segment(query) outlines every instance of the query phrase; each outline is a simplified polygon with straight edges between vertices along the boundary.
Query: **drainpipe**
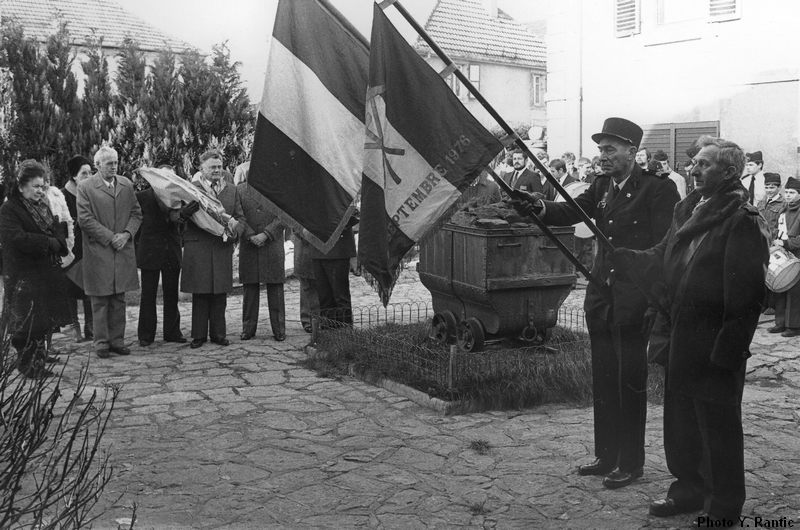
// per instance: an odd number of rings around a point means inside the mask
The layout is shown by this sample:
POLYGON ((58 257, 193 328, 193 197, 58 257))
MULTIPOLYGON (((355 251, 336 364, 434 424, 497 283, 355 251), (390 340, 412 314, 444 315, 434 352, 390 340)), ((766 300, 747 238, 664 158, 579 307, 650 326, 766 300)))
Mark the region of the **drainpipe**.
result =
POLYGON ((578 37, 579 51, 579 106, 579 121, 578 144, 578 158, 582 157, 583 141, 583 0, 578 0, 579 38, 578 37))

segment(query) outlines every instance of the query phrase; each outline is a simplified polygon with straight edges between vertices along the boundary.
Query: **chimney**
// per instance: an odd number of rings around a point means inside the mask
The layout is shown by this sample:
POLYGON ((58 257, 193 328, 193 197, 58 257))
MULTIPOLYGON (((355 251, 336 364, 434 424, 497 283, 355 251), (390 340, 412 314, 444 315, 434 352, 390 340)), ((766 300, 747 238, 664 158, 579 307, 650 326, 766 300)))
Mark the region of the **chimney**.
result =
POLYGON ((492 18, 498 18, 498 0, 481 0, 484 7, 489 13, 492 18))

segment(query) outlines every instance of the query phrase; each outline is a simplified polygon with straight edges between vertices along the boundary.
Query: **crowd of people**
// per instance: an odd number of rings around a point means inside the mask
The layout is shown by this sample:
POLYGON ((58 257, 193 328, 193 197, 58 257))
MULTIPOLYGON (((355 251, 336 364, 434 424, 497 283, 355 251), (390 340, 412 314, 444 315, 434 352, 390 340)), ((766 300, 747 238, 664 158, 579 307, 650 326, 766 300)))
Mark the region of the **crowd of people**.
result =
MULTIPOLYGON (((65 327, 81 342, 91 340, 98 358, 131 354, 124 341, 126 321, 125 293, 139 289, 141 283, 137 336, 139 345, 146 348, 156 341, 158 287, 161 283, 163 311, 162 332, 164 342, 189 343, 191 348, 199 348, 208 340, 223 347, 229 345, 226 319, 227 297, 233 288, 234 246, 239 245, 238 271, 243 290, 242 341, 253 339, 258 329, 261 286, 266 286, 268 316, 274 341, 286 339, 284 291, 286 227, 266 208, 259 195, 248 183, 249 163, 237 167, 235 178, 223 168, 222 153, 212 149, 201 155, 199 172, 192 178, 192 184, 219 203, 230 216, 228 228, 233 237, 221 237, 201 228, 193 219, 201 206, 197 200, 183 201, 179 207, 169 208, 144 178, 130 179, 117 173, 119 161, 117 151, 104 145, 95 153, 93 162, 79 154, 68 160, 66 185, 60 189, 50 184, 50 172, 34 159, 20 163, 15 179, 8 183, 8 198, 0 209, 0 243, 2 247, 4 290, 3 321, 17 351, 17 369, 27 377, 40 378, 53 374, 47 365, 59 361, 51 342, 53 332, 65 327), (192 294, 190 337, 184 336, 178 304, 180 292, 192 294), (79 321, 79 303, 83 308, 83 328, 79 321)), ((354 227, 358 220, 355 216, 331 251, 324 255, 296 236, 295 271, 301 282, 301 318, 304 330, 311 333, 311 315, 317 313, 337 324, 352 323, 349 278, 355 256, 354 227)), ((159 163, 160 169, 172 169, 169 165, 159 163)))
MULTIPOLYGON (((594 461, 577 468, 580 475, 602 475, 605 488, 626 487, 644 475, 648 360, 665 366, 664 443, 669 471, 676 477, 665 498, 650 504, 650 514, 662 517, 703 509, 705 521, 738 521, 745 495, 741 401, 750 343, 764 307, 775 312, 775 325, 768 330, 789 337, 800 335, 800 285, 769 294, 764 284, 771 252, 800 253, 800 180, 764 172, 762 152, 745 153, 735 142, 701 136, 687 152, 686 176, 673 171, 666 152, 641 149, 643 130, 630 120, 610 117, 593 137, 601 154, 593 160, 568 153, 551 161, 543 148, 533 153, 607 238, 594 247, 584 306, 591 347, 594 406, 594 461)), ((203 154, 192 184, 225 207, 230 238, 204 231, 193 219, 201 205, 194 200, 169 209, 147 185, 138 191, 130 179, 117 174, 118 154, 108 146, 99 148, 92 163, 80 155, 68 161, 69 181, 61 191, 50 185, 48 171, 35 160, 22 161, 0 212, 0 224, 5 292, 3 314, 18 355, 18 370, 30 378, 49 375, 47 364, 56 361, 49 344, 54 328, 71 325, 77 340, 91 339, 98 358, 131 353, 125 342, 125 293, 141 287, 137 336, 143 348, 155 342, 157 324, 156 297, 160 278, 163 296, 163 340, 185 344, 178 304, 178 290, 192 294, 191 348, 200 348, 207 340, 227 347, 226 317, 227 295, 232 290, 234 245, 239 244, 239 276, 243 285, 242 340, 253 339, 258 327, 261 285, 266 285, 268 313, 274 341, 285 341, 284 248, 286 229, 247 182, 248 165, 237 167, 235 179, 223 169, 222 155, 213 149, 203 154), (78 324, 78 301, 83 304, 84 326, 78 324)), ((303 328, 310 333, 313 313, 342 325, 352 324, 348 278, 355 265, 354 216, 330 252, 323 254, 295 234, 295 272, 300 280, 300 315, 303 328)), ((570 204, 558 200, 555 188, 527 158, 525 151, 512 151, 476 182, 471 194, 498 200, 501 193, 489 174, 528 194, 514 206, 552 226, 568 226, 587 220, 570 204)))

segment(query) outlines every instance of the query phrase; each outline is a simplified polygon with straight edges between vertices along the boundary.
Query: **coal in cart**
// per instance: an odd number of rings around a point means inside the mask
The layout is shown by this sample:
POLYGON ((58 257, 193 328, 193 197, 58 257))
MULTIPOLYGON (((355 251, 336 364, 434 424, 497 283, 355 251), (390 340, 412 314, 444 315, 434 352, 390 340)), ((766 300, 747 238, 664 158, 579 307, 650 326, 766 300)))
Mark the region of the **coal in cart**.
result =
MULTIPOLYGON (((463 351, 477 352, 494 339, 517 338, 527 342, 540 344, 546 341, 556 323, 559 309, 576 282, 574 267, 553 242, 535 226, 490 228, 466 227, 448 223, 421 242, 418 270, 421 281, 431 293, 434 312, 432 338, 443 343, 456 342, 463 351)), ((569 249, 574 247, 574 227, 553 227, 553 232, 569 249)))

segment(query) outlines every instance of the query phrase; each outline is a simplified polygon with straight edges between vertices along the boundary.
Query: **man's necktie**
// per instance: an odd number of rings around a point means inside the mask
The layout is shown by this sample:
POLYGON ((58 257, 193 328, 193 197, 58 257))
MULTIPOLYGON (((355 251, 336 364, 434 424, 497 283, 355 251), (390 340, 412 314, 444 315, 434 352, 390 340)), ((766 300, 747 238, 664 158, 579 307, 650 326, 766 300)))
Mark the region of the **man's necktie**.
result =
POLYGON ((751 175, 750 177, 749 192, 750 198, 749 196, 749 201, 752 206, 754 203, 755 180, 755 176, 751 175))

